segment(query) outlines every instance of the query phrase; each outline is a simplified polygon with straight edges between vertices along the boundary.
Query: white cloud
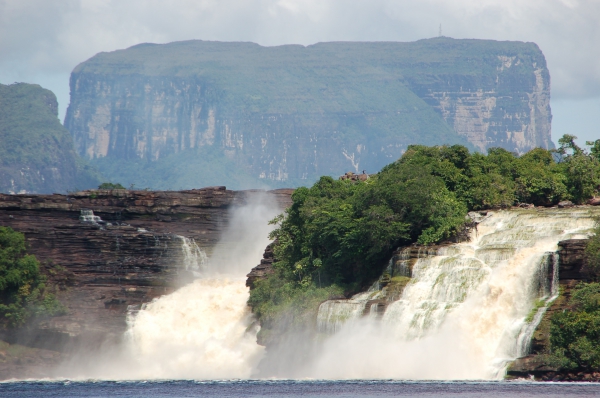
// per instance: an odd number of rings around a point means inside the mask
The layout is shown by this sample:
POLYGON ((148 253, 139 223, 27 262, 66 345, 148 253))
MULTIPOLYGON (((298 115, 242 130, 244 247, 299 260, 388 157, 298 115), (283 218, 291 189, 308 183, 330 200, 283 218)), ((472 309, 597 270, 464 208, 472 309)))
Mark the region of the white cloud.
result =
POLYGON ((0 0, 0 82, 18 81, 49 80, 53 76, 65 76, 79 63, 99 52, 123 48, 142 42, 164 42, 193 39, 232 41, 252 41, 264 45, 276 45, 289 43, 310 44, 322 41, 344 40, 363 41, 409 41, 436 36, 441 22, 444 35, 457 38, 535 41, 545 53, 551 73, 554 99, 576 99, 600 96, 600 28, 600 1, 590 0, 355 0, 65 0, 50 2, 46 0, 0 0))

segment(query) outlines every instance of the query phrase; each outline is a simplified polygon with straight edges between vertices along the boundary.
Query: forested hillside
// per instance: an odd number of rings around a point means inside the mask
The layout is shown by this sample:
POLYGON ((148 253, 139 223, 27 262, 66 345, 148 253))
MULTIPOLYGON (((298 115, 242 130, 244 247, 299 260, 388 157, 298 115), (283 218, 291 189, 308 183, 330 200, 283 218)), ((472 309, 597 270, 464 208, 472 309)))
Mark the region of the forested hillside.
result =
POLYGON ((55 96, 52 92, 34 84, 17 83, 12 85, 0 85, 0 191, 8 193, 50 193, 95 187, 98 183, 97 173, 78 157, 74 149, 73 140, 58 119, 58 104, 55 96))

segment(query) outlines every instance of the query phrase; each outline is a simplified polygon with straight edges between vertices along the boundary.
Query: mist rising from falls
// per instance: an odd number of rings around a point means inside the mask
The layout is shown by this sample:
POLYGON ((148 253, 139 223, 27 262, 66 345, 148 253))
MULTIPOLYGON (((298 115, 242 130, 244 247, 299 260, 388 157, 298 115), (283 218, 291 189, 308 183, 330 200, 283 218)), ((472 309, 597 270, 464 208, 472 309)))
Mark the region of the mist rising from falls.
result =
POLYGON ((113 358, 103 358, 94 369, 85 371, 84 377, 107 379, 218 379, 249 378, 264 354, 264 348, 256 344, 256 334, 258 330, 247 304, 249 292, 245 285, 246 275, 259 261, 265 248, 270 243, 268 235, 272 227, 267 223, 281 211, 264 195, 255 194, 247 205, 230 210, 230 223, 209 259, 193 240, 181 237, 182 245, 182 258, 178 266, 193 273, 198 278, 173 293, 159 298, 146 305, 139 311, 129 316, 124 348, 113 358))
MULTIPOLYGON (((586 237, 590 233, 600 208, 582 208, 569 209, 535 209, 491 212, 472 233, 471 241, 433 250, 424 250, 411 269, 408 252, 388 268, 393 277, 412 277, 402 292, 389 292, 379 283, 349 300, 331 300, 321 304, 317 319, 319 338, 317 342, 290 339, 277 354, 288 368, 273 371, 269 376, 292 378, 343 379, 501 379, 508 361, 527 354, 530 339, 547 305, 557 296, 557 243, 561 240, 586 237), (297 354, 306 348, 308 361, 299 363, 297 354)), ((79 371, 79 377, 110 379, 221 379, 261 377, 259 364, 265 355, 264 348, 256 344, 257 327, 247 306, 248 289, 245 285, 245 275, 260 259, 268 243, 269 221, 279 210, 263 198, 231 212, 228 229, 208 260, 194 241, 182 237, 182 258, 180 267, 197 275, 197 279, 173 293, 151 302, 136 314, 131 314, 125 347, 112 358, 99 360, 96 367, 79 371)))
POLYGON ((320 330, 333 335, 324 341, 320 355, 302 372, 310 377, 329 378, 470 379, 491 379, 503 377, 506 362, 525 354, 536 322, 541 320, 542 308, 535 314, 531 323, 526 321, 537 299, 546 306, 556 293, 556 289, 547 278, 549 267, 554 267, 554 257, 549 254, 557 250, 557 243, 562 240, 588 236, 594 224, 594 215, 600 215, 596 209, 578 208, 570 210, 545 209, 501 211, 493 213, 479 224, 470 242, 452 245, 439 250, 437 254, 419 259, 412 269, 412 278, 399 299, 389 304, 381 320, 364 314, 373 314, 364 307, 371 300, 385 296, 384 292, 357 295, 349 302, 327 302, 321 305, 318 318, 320 330))

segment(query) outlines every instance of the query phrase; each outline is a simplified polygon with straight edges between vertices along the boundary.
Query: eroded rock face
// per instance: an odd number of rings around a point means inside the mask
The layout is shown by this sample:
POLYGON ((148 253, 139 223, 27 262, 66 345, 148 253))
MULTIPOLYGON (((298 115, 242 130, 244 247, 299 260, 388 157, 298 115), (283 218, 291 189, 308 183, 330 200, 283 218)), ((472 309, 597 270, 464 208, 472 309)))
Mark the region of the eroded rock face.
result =
POLYGON ((579 281, 590 282, 590 276, 589 271, 586 266, 585 255, 585 248, 587 244, 587 239, 571 239, 559 242, 559 248, 558 252, 560 260, 559 277, 561 281, 579 281))
POLYGON ((273 251, 273 247, 274 243, 270 243, 266 248, 263 255, 260 264, 255 267, 247 274, 246 285, 251 289, 255 287, 255 282, 266 278, 270 275, 274 273, 273 263, 275 260, 273 251))
POLYGON ((494 81, 488 77, 477 81, 471 76, 465 76, 448 74, 424 83, 412 80, 412 85, 417 93, 443 116, 444 120, 482 152, 491 147, 500 147, 522 154, 535 147, 552 148, 551 136, 550 77, 544 59, 527 60, 517 55, 501 54, 497 56, 497 74, 494 81), (521 72, 525 65, 533 71, 525 77, 521 72))
MULTIPOLYGON (((99 344, 107 339, 118 339, 126 328, 125 317, 128 310, 135 310, 141 304, 168 293, 193 279, 192 271, 182 267, 182 236, 195 240, 199 247, 209 253, 221 237, 221 232, 229 221, 229 207, 244 203, 260 191, 232 191, 219 186, 196 190, 167 192, 115 190, 84 191, 68 195, 0 195, 0 225, 8 226, 25 234, 29 252, 37 257, 52 286, 57 286, 57 297, 69 309, 66 315, 47 319, 27 330, 20 330, 15 334, 5 334, 4 338, 12 342, 19 342, 36 347, 58 349, 66 347, 72 348, 78 344, 99 344), (90 210, 104 222, 80 222, 81 210, 90 210)), ((282 209, 289 205, 292 190, 268 191, 282 209)))
MULTIPOLYGON (((262 47, 252 43, 225 43, 193 41, 155 45, 146 44, 110 53, 102 53, 79 65, 71 74, 71 100, 65 122, 75 141, 77 152, 88 159, 114 159, 135 162, 179 161, 172 156, 199 150, 197 157, 220 153, 219 163, 230 162, 253 178, 267 182, 312 180, 321 175, 337 175, 346 170, 375 172, 400 156, 410 144, 471 144, 481 151, 498 146, 521 154, 535 147, 552 148, 550 129, 550 79, 544 56, 536 45, 531 43, 436 38, 412 43, 320 43, 309 47, 297 46, 262 47)), ((108 179, 120 180, 106 164, 95 162, 108 179)), ((151 181, 152 187, 163 182, 151 181)))

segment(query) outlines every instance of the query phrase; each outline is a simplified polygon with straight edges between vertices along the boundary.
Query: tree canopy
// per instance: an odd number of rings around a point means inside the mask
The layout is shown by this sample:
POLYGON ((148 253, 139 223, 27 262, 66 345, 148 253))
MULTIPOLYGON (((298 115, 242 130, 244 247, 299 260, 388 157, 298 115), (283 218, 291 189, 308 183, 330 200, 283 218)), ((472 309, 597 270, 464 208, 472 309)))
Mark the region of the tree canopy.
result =
POLYGON ((271 235, 274 240, 275 273, 268 281, 258 282, 250 297, 250 306, 274 317, 277 311, 267 309, 270 299, 285 291, 282 297, 299 299, 303 290, 312 297, 321 297, 314 289, 337 287, 331 291, 356 292, 373 282, 381 273, 394 250, 400 246, 415 243, 430 245, 450 238, 466 227, 468 211, 510 207, 521 202, 540 206, 550 206, 566 199, 581 204, 598 192, 600 184, 600 162, 597 155, 600 142, 595 142, 590 153, 576 145, 574 136, 564 136, 558 150, 535 149, 521 156, 499 148, 489 149, 487 155, 471 152, 464 146, 410 146, 400 159, 388 165, 365 181, 335 180, 330 177, 323 177, 311 187, 298 188, 292 195, 293 204, 272 222, 278 225, 271 235))
POLYGON ((23 325, 29 319, 36 316, 55 315, 63 313, 65 309, 48 290, 45 283, 46 279, 40 272, 39 263, 35 256, 27 254, 24 235, 7 227, 0 227, 0 327, 15 327, 23 325))

